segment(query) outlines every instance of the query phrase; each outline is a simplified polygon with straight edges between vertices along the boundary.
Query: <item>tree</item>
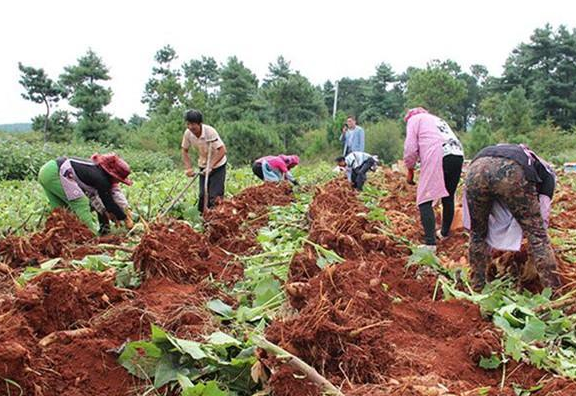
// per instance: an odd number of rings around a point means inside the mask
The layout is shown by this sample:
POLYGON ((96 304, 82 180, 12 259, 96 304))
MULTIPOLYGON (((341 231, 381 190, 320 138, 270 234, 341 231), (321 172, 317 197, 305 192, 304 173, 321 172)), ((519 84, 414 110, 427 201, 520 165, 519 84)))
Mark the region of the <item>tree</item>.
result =
POLYGON ((218 86, 220 74, 220 69, 215 59, 211 57, 202 56, 201 59, 193 59, 183 65, 182 68, 184 72, 184 75, 187 80, 193 80, 197 87, 208 94, 212 88, 213 89, 218 86))
MULTIPOLYGON (((522 87, 516 87, 507 94, 506 95, 502 105, 502 126, 505 134, 505 138, 509 141, 515 141, 515 137, 526 135, 532 130, 532 103, 526 98, 525 91, 522 87)), ((522 137, 520 140, 524 140, 522 137)))
POLYGON ((173 107, 180 105, 183 101, 184 90, 180 82, 181 74, 179 70, 172 68, 171 63, 178 58, 174 49, 169 44, 157 51, 154 58, 157 64, 152 68, 152 76, 146 84, 144 93, 141 102, 148 105, 147 115, 155 113, 168 114, 173 107))
POLYGON ((218 107, 220 118, 224 121, 236 121, 255 116, 257 109, 256 99, 258 87, 258 81, 255 75, 235 56, 229 58, 226 64, 221 71, 221 81, 218 107))
POLYGON ((78 109, 76 115, 78 119, 76 126, 78 132, 85 140, 103 140, 102 132, 107 128, 109 120, 109 115, 103 111, 104 107, 110 103, 112 94, 111 89, 100 85, 99 81, 109 81, 108 69, 105 65, 102 60, 93 50, 89 49, 86 54, 78 59, 78 64, 65 67, 65 71, 60 77, 61 84, 66 88, 70 105, 78 109))
POLYGON ((69 112, 62 110, 57 110, 51 114, 47 123, 45 115, 38 115, 32 119, 32 130, 38 130, 45 127, 45 141, 47 140, 57 142, 64 142, 69 141, 72 135, 74 127, 71 121, 69 112))
POLYGON ((464 101, 467 95, 467 88, 465 83, 461 80, 455 77, 444 67, 434 65, 430 65, 425 69, 416 70, 411 74, 407 84, 407 90, 406 94, 408 107, 414 107, 423 106, 439 116, 455 121, 458 119, 458 107, 462 101, 464 101))
POLYGON ((321 121, 327 117, 327 111, 320 90, 313 86, 307 79, 298 72, 294 72, 290 69, 289 64, 283 57, 279 57, 276 64, 269 64, 269 73, 262 89, 262 94, 266 101, 268 115, 272 121, 278 124, 282 124, 281 132, 284 142, 284 150, 288 149, 295 134, 299 133, 304 127, 317 127, 321 121))
MULTIPOLYGON (((35 103, 44 103, 46 107, 46 112, 43 121, 42 129, 45 143, 48 139, 48 126, 51 106, 59 101, 62 97, 64 92, 60 86, 50 79, 42 68, 37 69, 29 66, 25 66, 19 62, 18 65, 21 75, 19 82, 24 88, 26 92, 22 97, 35 103)), ((37 127, 41 126, 37 124, 37 127)))
POLYGON ((576 125, 576 29, 570 32, 565 26, 560 26, 556 31, 548 24, 543 28, 535 30, 528 43, 521 43, 517 48, 513 50, 506 62, 500 89, 505 92, 515 87, 520 86, 524 88, 527 98, 534 103, 534 115, 538 119, 552 118, 557 125, 567 129, 576 125))
POLYGON ((385 63, 381 63, 376 68, 376 73, 368 81, 368 94, 367 107, 362 113, 361 118, 365 121, 374 121, 386 118, 397 118, 403 110, 403 96, 400 91, 396 88, 396 84, 397 79, 395 74, 390 65, 385 63))
POLYGON ((333 107, 334 103, 335 87, 333 83, 329 80, 328 80, 323 84, 322 89, 322 93, 325 105, 327 109, 331 112, 332 112, 333 107))
POLYGON ((370 89, 369 82, 365 79, 353 79, 346 77, 338 80, 338 91, 339 89, 338 98, 337 109, 341 110, 350 115, 354 115, 358 118, 358 122, 363 122, 360 116, 368 106, 369 101, 370 89))
POLYGON ((293 73, 290 67, 290 62, 286 60, 283 56, 278 56, 276 63, 269 63, 268 70, 269 68, 269 72, 263 84, 264 87, 273 82, 279 79, 284 78, 289 78, 293 73))
POLYGON ((480 120, 475 122, 471 130, 465 137, 463 141, 466 152, 468 156, 472 158, 482 149, 495 143, 494 137, 490 127, 485 121, 480 120))

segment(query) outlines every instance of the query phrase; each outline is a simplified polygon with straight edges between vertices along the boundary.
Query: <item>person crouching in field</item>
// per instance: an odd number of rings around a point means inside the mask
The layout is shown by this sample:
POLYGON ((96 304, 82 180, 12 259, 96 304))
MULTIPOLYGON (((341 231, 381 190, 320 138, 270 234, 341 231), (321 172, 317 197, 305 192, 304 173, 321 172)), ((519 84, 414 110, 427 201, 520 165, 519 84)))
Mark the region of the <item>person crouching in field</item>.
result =
POLYGON ((404 162, 408 170, 407 179, 408 183, 414 184, 414 169, 418 160, 420 164, 420 175, 417 191, 417 202, 425 235, 425 246, 431 250, 436 251, 436 237, 448 237, 454 216, 454 197, 460 179, 464 157, 462 145, 447 123, 439 117, 431 114, 424 108, 409 109, 404 119, 407 123, 406 130, 406 139, 404 145, 404 162), (436 223, 432 203, 438 199, 442 199, 442 226, 440 232, 436 235, 436 223))
POLYGON ((525 232, 530 247, 529 251, 543 286, 557 290, 561 284, 557 272, 557 263, 546 231, 556 180, 555 174, 551 167, 526 146, 513 144, 501 144, 487 147, 479 152, 471 163, 465 181, 465 191, 464 224, 471 230, 469 254, 473 286, 476 290, 480 290, 485 286, 487 266, 491 259, 489 245, 500 250, 519 251, 525 232))
POLYGON ((378 164, 378 160, 377 156, 373 156, 364 152, 356 151, 349 154, 345 157, 343 156, 336 158, 336 162, 339 167, 345 169, 347 173, 348 180, 352 183, 352 187, 361 192, 367 179, 367 171, 375 171, 378 164))
POLYGON ((295 185, 299 184, 290 171, 292 169, 299 164, 299 157, 295 155, 284 155, 282 154, 277 156, 268 156, 260 158, 253 162, 252 167, 253 173, 261 180, 269 182, 279 182, 284 180, 288 180, 295 185))
POLYGON ((192 167, 188 152, 190 147, 193 146, 197 148, 199 153, 198 162, 198 166, 200 171, 198 209, 201 213, 204 211, 205 189, 205 183, 206 173, 208 173, 208 196, 207 207, 209 208, 214 206, 217 197, 224 197, 225 189, 226 169, 227 159, 226 154, 227 152, 226 147, 216 130, 212 127, 203 123, 203 116, 201 112, 196 110, 188 110, 185 115, 185 120, 187 124, 187 128, 184 133, 181 146, 182 152, 182 157, 185 167, 185 172, 188 177, 194 177, 195 173, 192 167))
POLYGON ((97 228, 91 213, 91 209, 97 212, 100 225, 100 234, 109 232, 109 220, 124 221, 128 228, 132 228, 133 224, 127 201, 118 184, 123 183, 129 186, 133 183, 128 177, 130 173, 130 166, 115 153, 101 155, 95 153, 90 160, 70 159, 63 157, 47 162, 39 171, 38 180, 44 190, 52 209, 59 207, 65 207, 71 210, 96 234, 97 228))

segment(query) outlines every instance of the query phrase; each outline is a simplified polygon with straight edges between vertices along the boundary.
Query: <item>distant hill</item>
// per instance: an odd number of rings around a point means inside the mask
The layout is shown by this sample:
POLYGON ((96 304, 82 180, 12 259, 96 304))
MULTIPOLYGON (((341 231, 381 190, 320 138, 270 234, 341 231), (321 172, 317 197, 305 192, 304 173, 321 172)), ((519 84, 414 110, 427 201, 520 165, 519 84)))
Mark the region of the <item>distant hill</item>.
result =
POLYGON ((14 133, 28 132, 32 130, 32 124, 30 123, 16 123, 12 124, 0 124, 0 131, 14 133))

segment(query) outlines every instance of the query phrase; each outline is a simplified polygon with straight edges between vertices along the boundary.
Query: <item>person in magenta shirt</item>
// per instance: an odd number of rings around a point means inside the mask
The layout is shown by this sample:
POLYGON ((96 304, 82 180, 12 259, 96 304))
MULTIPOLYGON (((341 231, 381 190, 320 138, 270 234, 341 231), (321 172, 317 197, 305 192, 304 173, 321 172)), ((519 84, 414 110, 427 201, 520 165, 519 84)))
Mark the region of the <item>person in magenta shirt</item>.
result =
POLYGON ((409 110, 405 116, 406 126, 406 139, 404 145, 404 162, 408 170, 407 181, 414 185, 414 169, 417 163, 420 162, 420 175, 417 191, 417 201, 425 234, 425 245, 432 250, 436 250, 436 237, 444 237, 448 236, 454 215, 454 197, 460 179, 464 155, 462 145, 455 134, 446 122, 440 118, 430 113, 425 108, 418 107, 409 110), (434 212, 432 207, 433 201, 442 200, 443 211, 441 230, 436 234, 436 226, 434 212))
POLYGON ((298 183, 290 171, 293 168, 299 164, 299 157, 295 155, 286 155, 282 154, 277 156, 266 156, 258 159, 253 163, 252 168, 254 174, 263 181, 274 182, 279 182, 285 180, 289 180, 293 185, 298 185, 298 183))

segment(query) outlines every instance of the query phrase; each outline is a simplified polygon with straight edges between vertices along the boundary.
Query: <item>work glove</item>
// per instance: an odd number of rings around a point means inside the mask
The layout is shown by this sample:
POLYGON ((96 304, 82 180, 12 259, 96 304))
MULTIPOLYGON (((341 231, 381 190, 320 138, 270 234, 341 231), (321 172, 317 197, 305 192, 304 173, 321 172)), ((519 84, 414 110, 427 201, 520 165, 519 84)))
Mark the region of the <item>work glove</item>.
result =
POLYGON ((408 184, 413 185, 415 185, 414 178, 414 169, 408 169, 407 176, 407 180, 408 184))

